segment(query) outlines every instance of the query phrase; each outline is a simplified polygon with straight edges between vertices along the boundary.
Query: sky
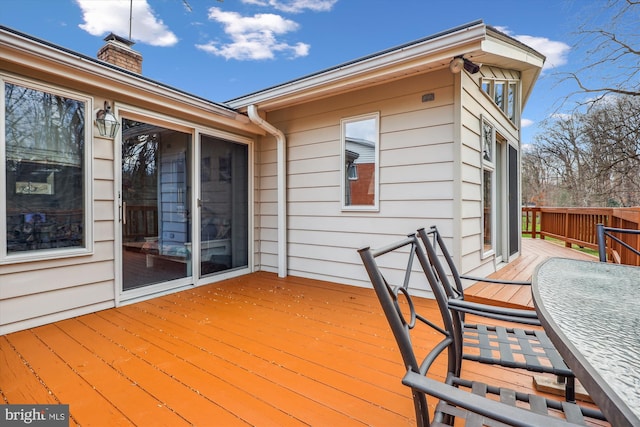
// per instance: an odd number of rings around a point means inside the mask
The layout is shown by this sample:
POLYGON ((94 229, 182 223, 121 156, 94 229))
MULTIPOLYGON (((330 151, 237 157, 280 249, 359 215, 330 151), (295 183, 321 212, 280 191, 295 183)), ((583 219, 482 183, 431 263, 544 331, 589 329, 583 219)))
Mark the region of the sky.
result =
POLYGON ((543 71, 523 112, 522 144, 529 144, 545 118, 558 113, 558 102, 578 87, 568 82, 559 83, 559 74, 574 71, 584 66, 585 56, 575 45, 579 26, 587 22, 598 23, 605 0, 235 0, 0 0, 0 24, 94 58, 110 31, 137 43, 132 47, 143 55, 142 74, 146 77, 215 102, 221 102, 254 92, 408 42, 478 20, 482 20, 544 54, 547 58, 543 71))

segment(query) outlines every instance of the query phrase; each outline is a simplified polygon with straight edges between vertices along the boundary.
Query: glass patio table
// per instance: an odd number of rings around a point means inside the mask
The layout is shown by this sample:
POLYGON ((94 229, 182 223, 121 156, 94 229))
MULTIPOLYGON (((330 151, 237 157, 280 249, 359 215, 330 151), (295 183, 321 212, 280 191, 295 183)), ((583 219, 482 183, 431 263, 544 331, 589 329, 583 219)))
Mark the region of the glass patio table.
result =
POLYGON ((532 288, 534 304, 544 329, 568 365, 613 426, 640 426, 640 267, 558 258, 550 258, 537 267, 533 277, 532 288))

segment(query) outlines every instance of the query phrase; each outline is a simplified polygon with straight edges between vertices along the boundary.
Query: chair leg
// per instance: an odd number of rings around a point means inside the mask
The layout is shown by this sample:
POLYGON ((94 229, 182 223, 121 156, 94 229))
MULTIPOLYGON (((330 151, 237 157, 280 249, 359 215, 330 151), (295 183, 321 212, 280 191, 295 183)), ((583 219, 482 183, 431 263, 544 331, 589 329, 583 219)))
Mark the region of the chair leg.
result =
POLYGON ((566 379, 565 390, 565 398, 567 402, 574 403, 576 402, 575 393, 575 377, 567 377, 566 379))
POLYGON ((416 423, 417 427, 429 427, 430 423, 428 408, 427 402, 424 393, 412 390, 414 405, 416 416, 416 423))

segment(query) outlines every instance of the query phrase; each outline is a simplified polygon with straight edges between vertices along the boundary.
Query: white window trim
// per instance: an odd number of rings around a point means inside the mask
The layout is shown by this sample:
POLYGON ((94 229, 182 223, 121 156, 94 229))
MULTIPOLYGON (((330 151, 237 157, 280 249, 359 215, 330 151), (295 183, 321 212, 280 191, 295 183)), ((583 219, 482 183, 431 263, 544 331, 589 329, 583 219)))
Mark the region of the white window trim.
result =
POLYGON ((74 99, 85 103, 85 136, 84 159, 84 234, 85 246, 78 248, 57 248, 49 250, 28 251, 16 254, 7 254, 7 200, 6 185, 0 185, 0 264, 27 262, 93 255, 93 230, 94 224, 93 205, 93 135, 93 98, 76 92, 72 92, 58 87, 43 84, 11 75, 0 73, 0 83, 2 87, 0 95, 0 152, 0 177, 6 178, 5 87, 5 83, 10 83, 36 90, 74 99))
POLYGON ((379 172, 380 166, 379 162, 380 142, 380 112, 370 113, 341 119, 340 123, 341 135, 341 162, 340 171, 341 209, 344 211, 379 211, 379 199, 380 195, 379 172), (374 157, 375 161, 374 172, 374 201, 373 205, 346 205, 345 195, 346 193, 345 182, 346 172, 346 139, 345 128, 345 124, 370 119, 375 119, 375 144, 374 157))

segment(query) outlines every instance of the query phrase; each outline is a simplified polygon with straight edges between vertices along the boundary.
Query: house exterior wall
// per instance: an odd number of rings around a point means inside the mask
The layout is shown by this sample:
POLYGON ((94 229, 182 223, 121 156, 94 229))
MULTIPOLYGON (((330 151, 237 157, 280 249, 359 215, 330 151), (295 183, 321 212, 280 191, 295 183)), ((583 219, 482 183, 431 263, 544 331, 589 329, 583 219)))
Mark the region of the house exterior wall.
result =
MULTIPOLYGON (((39 260, 0 263, 0 335, 11 332, 113 307, 119 304, 121 296, 117 280, 119 269, 117 252, 119 247, 119 226, 117 198, 117 174, 120 167, 115 153, 120 149, 119 140, 100 137, 94 128, 91 139, 85 144, 91 151, 91 170, 87 172, 93 178, 87 184, 92 187, 91 221, 93 251, 85 255, 39 260)), ((98 105, 103 105, 105 98, 97 94, 86 112, 86 126, 93 126, 93 109, 98 105)), ((203 124, 186 122, 184 118, 177 115, 172 117, 183 126, 187 123, 193 129, 203 129, 203 124)), ((53 89, 60 87, 58 78, 55 84, 46 84, 53 89)), ((79 87, 76 92, 85 96, 90 94, 79 87)), ((150 116, 155 115, 152 108, 138 111, 147 111, 150 116)), ((0 69, 0 76, 15 76, 15 74, 4 73, 0 69)), ((238 138, 247 140, 247 134, 239 133, 238 138)), ((117 99, 109 98, 110 102, 118 107, 117 99)), ((198 278, 193 278, 189 285, 194 285, 198 278)), ((256 269, 254 265, 249 265, 250 270, 256 269)), ((208 282, 220 279, 209 278, 208 282)))
MULTIPOLYGON (((453 104, 454 100, 454 77, 447 69, 416 76, 383 85, 315 101, 289 108, 269 112, 267 120, 286 134, 287 142, 288 274, 365 286, 369 283, 357 252, 358 248, 367 245, 380 246, 419 228, 436 224, 449 239, 456 233, 457 202, 454 198, 456 151, 454 140, 453 104), (375 112, 380 114, 380 206, 377 212, 341 211, 341 119, 375 112), (423 102, 422 95, 433 92, 435 100, 423 102)), ((262 270, 276 271, 276 240, 275 143, 269 138, 260 142, 261 204, 260 220, 262 270)))
MULTIPOLYGON (((488 274, 495 271, 495 255, 483 256, 481 121, 484 117, 519 150, 519 130, 482 90, 482 77, 518 79, 518 73, 484 66, 479 74, 452 74, 446 69, 366 89, 269 112, 267 120, 285 133, 287 140, 287 210, 288 274, 364 286, 369 284, 356 250, 364 245, 382 246, 418 228, 437 225, 462 271, 488 274), (341 211, 341 194, 340 119, 380 112, 380 206, 377 212, 341 211), (421 96, 428 93, 436 95, 433 101, 423 102, 421 96)), ((261 141, 260 184, 261 210, 258 221, 260 225, 261 269, 277 272, 276 213, 276 161, 275 140, 268 138, 261 141)))
MULTIPOLYGON (((119 304, 121 295, 117 280, 119 269, 117 254, 119 250, 118 185, 120 140, 100 137, 94 123, 95 112, 107 99, 117 114, 120 105, 134 106, 139 113, 139 119, 144 120, 145 115, 168 117, 170 122, 178 123, 189 132, 215 130, 229 139, 246 142, 254 140, 260 130, 248 122, 235 120, 231 111, 225 116, 216 114, 215 108, 196 99, 181 96, 170 90, 145 94, 144 82, 125 82, 130 77, 123 77, 80 58, 70 59, 54 51, 49 54, 58 60, 45 60, 7 48, 3 53, 4 57, 0 64, 0 78, 36 84, 40 87, 54 92, 62 90, 89 99, 85 114, 85 125, 91 129, 85 147, 91 153, 86 172, 91 178, 85 184, 91 187, 91 220, 86 226, 91 229, 90 240, 91 250, 85 254, 18 261, 7 259, 0 262, 0 335, 11 332, 113 307, 119 304), (66 61, 70 62, 69 66, 61 65, 66 61)), ((204 281, 193 278, 187 286, 218 280, 210 277, 204 281)), ((259 208, 253 205, 250 209, 250 215, 259 208)), ((256 169, 255 164, 248 169, 252 172, 256 169)), ((248 272, 256 268, 251 263, 248 272)), ((249 159, 253 162, 254 156, 250 152, 249 159)))
MULTIPOLYGON (((0 333, 42 324, 115 306, 115 259, 114 236, 115 231, 114 214, 114 141, 96 136, 92 141, 87 141, 87 148, 93 152, 89 168, 93 178, 89 185, 93 186, 92 197, 92 205, 93 249, 91 254, 65 258, 23 262, 0 265, 0 333)), ((97 98, 94 103, 101 105, 104 100, 97 98)), ((91 126, 92 120, 87 116, 87 125, 91 126)), ((87 115, 91 115, 93 111, 87 111, 87 115)))
MULTIPOLYGON (((396 74, 384 83, 324 97, 267 112, 265 119, 286 134, 286 212, 287 274, 361 286, 371 286, 356 250, 368 244, 377 248, 420 228, 437 225, 463 271, 485 274, 495 270, 494 256, 483 256, 481 122, 484 117, 519 150, 519 130, 481 89, 481 77, 518 79, 519 75, 496 67, 484 66, 479 74, 452 73, 441 63, 434 71, 396 74), (354 210, 342 209, 343 155, 341 120, 377 113, 379 120, 379 204, 377 210, 354 210)), ((0 72, 80 94, 89 100, 86 123, 93 128, 95 109, 108 99, 117 113, 119 108, 134 121, 156 116, 162 123, 179 124, 181 130, 196 136, 202 131, 217 129, 225 139, 257 140, 249 154, 252 197, 253 254, 248 270, 279 272, 277 141, 246 117, 203 100, 129 75, 123 75, 75 55, 39 47, 21 57, 20 48, 24 42, 16 42, 17 49, 3 51, 0 72)), ((119 167, 119 141, 99 137, 94 128, 91 138, 92 252, 79 256, 23 262, 0 262, 0 334, 119 305, 121 294, 118 287, 120 231, 118 215, 119 167)), ((183 288, 201 283, 185 279, 183 288)), ((197 212, 195 193, 191 211, 197 212)), ((397 265, 399 273, 406 267, 397 265)))
POLYGON ((478 74, 472 75, 462 73, 461 97, 460 101, 461 109, 461 196, 462 208, 460 244, 458 264, 461 271, 472 272, 477 275, 486 275, 495 271, 495 256, 482 257, 482 184, 481 121, 483 117, 488 121, 515 147, 519 150, 520 146, 520 133, 518 128, 497 106, 494 102, 481 88, 481 81, 483 77, 515 80, 519 79, 518 73, 493 67, 483 66, 478 74))

